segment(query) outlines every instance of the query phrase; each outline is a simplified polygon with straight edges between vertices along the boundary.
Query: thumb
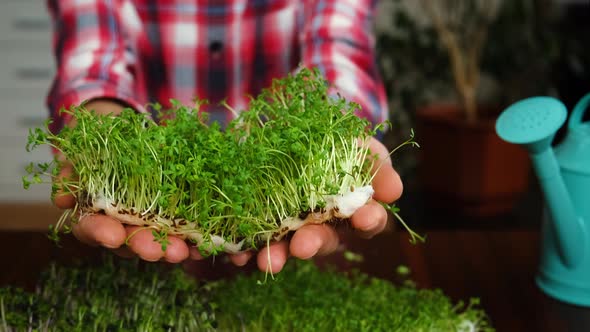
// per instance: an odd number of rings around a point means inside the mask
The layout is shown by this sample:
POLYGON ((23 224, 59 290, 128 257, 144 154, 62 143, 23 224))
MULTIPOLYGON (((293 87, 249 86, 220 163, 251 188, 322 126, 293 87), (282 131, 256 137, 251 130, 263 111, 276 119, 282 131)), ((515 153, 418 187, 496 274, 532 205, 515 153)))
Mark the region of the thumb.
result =
POLYGON ((373 154, 377 157, 373 165, 372 171, 374 175, 372 184, 375 192, 373 196, 376 200, 387 203, 392 203, 401 197, 403 190, 403 184, 399 175, 393 167, 390 155, 388 149, 380 142, 374 138, 369 141, 369 148, 373 154))
POLYGON ((61 209, 66 209, 73 208, 76 202, 75 197, 64 187, 64 183, 66 183, 71 179, 75 178, 74 169, 72 164, 64 158, 62 154, 58 152, 57 161, 58 159, 60 171, 58 175, 52 179, 54 185, 58 186, 56 192, 54 193, 53 200, 54 205, 61 209))

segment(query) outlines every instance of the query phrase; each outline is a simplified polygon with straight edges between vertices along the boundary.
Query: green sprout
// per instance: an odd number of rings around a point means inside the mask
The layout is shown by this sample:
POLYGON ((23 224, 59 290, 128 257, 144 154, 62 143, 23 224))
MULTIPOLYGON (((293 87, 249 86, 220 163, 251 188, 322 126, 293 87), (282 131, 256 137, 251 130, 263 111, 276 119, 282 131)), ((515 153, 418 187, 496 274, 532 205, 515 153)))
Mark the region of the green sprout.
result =
MULTIPOLYGON (((156 241, 166 250, 166 235, 175 235, 192 241, 205 255, 246 250, 280 238, 309 222, 317 223, 347 219, 358 208, 371 199, 373 174, 378 159, 368 148, 369 141, 377 132, 387 127, 387 122, 372 127, 370 122, 357 116, 360 106, 339 96, 329 96, 329 86, 317 70, 302 69, 297 74, 273 81, 272 85, 251 100, 247 110, 239 112, 226 105, 236 116, 224 129, 218 122, 208 122, 208 115, 200 110, 204 102, 198 100, 190 107, 172 99, 172 108, 164 111, 158 103, 152 106, 161 116, 160 126, 147 115, 126 108, 120 115, 100 115, 82 105, 61 111, 72 116, 78 124, 74 127, 65 127, 58 133, 49 132, 48 125, 30 131, 27 150, 43 145, 48 145, 60 152, 73 165, 75 177, 57 180, 52 187, 53 196, 59 191, 76 197, 76 206, 65 213, 54 228, 53 237, 62 229, 76 222, 80 215, 95 213, 107 214, 127 224, 151 228, 156 241)), ((52 180, 64 164, 55 158, 52 162, 27 166, 28 176, 23 179, 23 186, 52 180)), ((417 146, 412 132, 410 139, 401 145, 417 146)), ((406 226, 394 207, 386 207, 406 226)), ((421 238, 412 232, 412 238, 421 238)))
POLYGON ((152 230, 152 234, 154 238, 153 242, 158 242, 161 246, 162 251, 166 251, 167 247, 170 243, 167 232, 164 230, 159 231, 155 230, 152 230))
POLYGON ((347 250, 345 251, 344 251, 343 255, 346 260, 350 262, 360 263, 361 262, 364 260, 364 257, 360 254, 347 250))
POLYGON ((399 265, 396 269, 397 274, 401 276, 407 276, 411 273, 410 268, 404 265, 399 265))

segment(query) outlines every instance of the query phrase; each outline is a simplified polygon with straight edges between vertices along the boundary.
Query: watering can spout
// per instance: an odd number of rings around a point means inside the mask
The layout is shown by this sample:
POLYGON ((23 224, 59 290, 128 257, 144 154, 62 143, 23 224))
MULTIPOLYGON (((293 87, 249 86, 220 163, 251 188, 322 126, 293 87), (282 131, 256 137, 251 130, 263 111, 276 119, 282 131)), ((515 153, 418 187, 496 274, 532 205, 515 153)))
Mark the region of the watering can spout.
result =
POLYGON ((521 145, 528 150, 543 192, 552 223, 549 227, 553 227, 560 256, 564 264, 569 267, 573 267, 580 263, 585 254, 579 250, 585 239, 585 231, 582 220, 577 214, 569 193, 563 180, 560 168, 552 148, 551 144, 557 131, 564 123, 567 117, 567 109, 559 100, 549 97, 533 97, 518 102, 510 106, 501 114, 496 123, 496 131, 501 138, 508 142, 521 145))

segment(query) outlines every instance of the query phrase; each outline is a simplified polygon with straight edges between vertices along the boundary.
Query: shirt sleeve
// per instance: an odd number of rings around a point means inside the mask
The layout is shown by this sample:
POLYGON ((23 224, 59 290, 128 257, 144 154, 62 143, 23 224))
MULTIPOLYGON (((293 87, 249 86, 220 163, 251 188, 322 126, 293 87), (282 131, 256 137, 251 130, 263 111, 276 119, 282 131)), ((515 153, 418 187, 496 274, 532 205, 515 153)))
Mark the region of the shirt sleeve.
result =
POLYGON ((139 111, 144 111, 143 106, 137 103, 134 73, 136 62, 136 55, 127 39, 128 35, 121 16, 125 13, 123 1, 113 0, 108 1, 96 0, 77 1, 73 0, 48 0, 48 7, 54 23, 53 45, 57 68, 56 75, 47 99, 50 116, 53 121, 51 130, 58 131, 69 119, 69 115, 59 113, 60 109, 70 107, 94 98, 113 98, 139 111))
POLYGON ((373 32, 373 16, 376 2, 368 0, 306 0, 302 17, 303 30, 299 37, 302 51, 302 65, 309 67, 317 67, 334 87, 339 92, 345 97, 361 105, 359 116, 366 118, 375 124, 382 122, 388 118, 388 110, 386 94, 377 67, 375 55, 375 38, 373 32))

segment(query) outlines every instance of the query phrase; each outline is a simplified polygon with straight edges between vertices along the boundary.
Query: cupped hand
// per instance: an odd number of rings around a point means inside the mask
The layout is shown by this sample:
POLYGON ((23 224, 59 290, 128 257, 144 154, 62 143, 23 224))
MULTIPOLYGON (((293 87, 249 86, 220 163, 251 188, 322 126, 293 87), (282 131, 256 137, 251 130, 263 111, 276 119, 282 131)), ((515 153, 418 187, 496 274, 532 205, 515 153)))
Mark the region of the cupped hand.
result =
MULTIPOLYGON (((116 219, 106 215, 100 214, 91 214, 81 216, 78 222, 72 225, 72 232, 77 239, 82 242, 92 246, 101 246, 112 249, 116 254, 126 257, 130 257, 137 255, 144 260, 149 261, 153 261, 164 260, 168 262, 175 263, 181 262, 189 257, 189 249, 185 241, 173 236, 168 236, 168 244, 166 250, 162 252, 162 247, 160 243, 155 241, 150 229, 124 225, 116 219)), ((54 204, 59 208, 66 209, 75 207, 75 198, 70 194, 66 194, 62 192, 58 192, 54 198, 54 204)), ((65 162, 58 177, 72 177, 73 168, 70 163, 65 162)))
MULTIPOLYGON (((78 222, 72 225, 72 232, 78 240, 92 246, 101 246, 112 249, 118 255, 127 257, 138 256, 147 261, 154 261, 163 260, 173 263, 178 263, 188 258, 190 254, 188 245, 182 239, 169 235, 167 248, 164 252, 160 243, 154 240, 151 229, 124 225, 119 221, 109 216, 100 214, 82 215, 78 222)), ((100 114, 118 114, 123 111, 124 105, 110 99, 97 99, 86 103, 86 109, 93 110, 100 114)), ((56 193, 53 202, 59 209, 70 209, 74 207, 76 202, 74 196, 63 191, 56 193)), ((55 180, 59 183, 61 178, 70 178, 75 176, 72 164, 61 158, 62 165, 60 173, 55 180)), ((70 121, 67 126, 76 126, 75 121, 70 121)))
MULTIPOLYGON (((372 184, 374 191, 373 199, 354 213, 351 218, 352 225, 362 237, 370 238, 384 230, 387 222, 387 212, 379 202, 391 204, 401 196, 403 189, 403 185, 400 177, 393 167, 387 148, 375 138, 371 138, 369 145, 370 150, 379 157, 374 165, 373 172, 374 176, 372 184)), ((289 242, 285 241, 276 242, 260 251, 257 256, 257 262, 260 270, 275 273, 282 269, 289 256, 293 256, 302 259, 308 259, 317 255, 325 255, 335 251, 339 243, 339 238, 335 230, 328 225, 306 225, 297 230, 289 242)), ((246 264, 242 256, 237 263, 246 264)))

